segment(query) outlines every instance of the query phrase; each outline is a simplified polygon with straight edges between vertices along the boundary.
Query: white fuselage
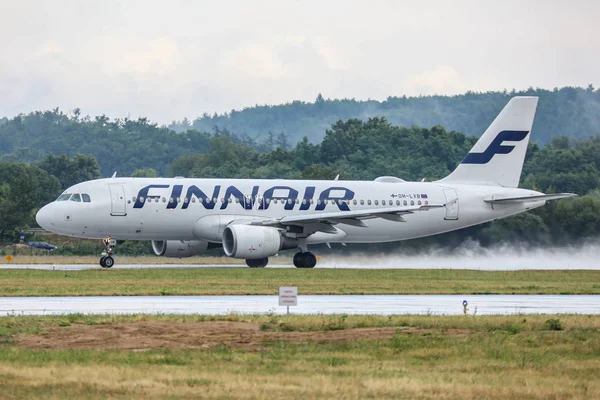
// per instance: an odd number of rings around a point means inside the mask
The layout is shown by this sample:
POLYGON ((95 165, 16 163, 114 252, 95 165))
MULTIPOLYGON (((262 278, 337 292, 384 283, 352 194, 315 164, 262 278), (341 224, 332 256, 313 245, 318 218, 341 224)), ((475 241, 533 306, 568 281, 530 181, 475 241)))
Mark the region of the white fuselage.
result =
POLYGON ((502 218, 544 205, 545 201, 511 204, 490 204, 484 199, 537 195, 536 191, 488 185, 404 182, 273 180, 154 178, 111 178, 84 182, 73 186, 64 192, 89 195, 89 202, 68 200, 51 202, 38 212, 37 219, 41 226, 55 233, 82 238, 102 238, 108 236, 120 240, 203 240, 220 243, 223 226, 233 220, 273 218, 330 212, 366 210, 401 205, 445 205, 441 207, 404 215, 404 222, 375 218, 365 220, 366 227, 340 223, 336 225, 337 234, 319 232, 309 237, 308 243, 340 242, 361 243, 398 241, 438 234, 502 218))

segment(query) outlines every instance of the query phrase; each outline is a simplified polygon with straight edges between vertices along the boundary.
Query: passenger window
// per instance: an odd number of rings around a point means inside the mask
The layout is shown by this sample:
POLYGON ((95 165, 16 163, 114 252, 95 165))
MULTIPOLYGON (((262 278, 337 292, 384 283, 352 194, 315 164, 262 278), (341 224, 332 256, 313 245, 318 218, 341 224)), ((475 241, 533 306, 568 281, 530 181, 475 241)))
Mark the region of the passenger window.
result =
POLYGON ((184 199, 184 203, 188 204, 187 203, 189 202, 189 200, 186 196, 184 199))
POLYGON ((417 204, 420 205, 422 204, 420 200, 419 200, 417 204))
POLYGON ((194 197, 192 197, 191 200, 192 203, 195 203, 196 202, 196 198, 194 197))
POLYGON ((169 203, 173 203, 174 201, 175 200, 171 197, 169 200, 169 203))
POLYGON ((425 200, 424 203, 426 205, 428 205, 429 204, 427 200, 425 200))
POLYGON ((81 202, 81 198, 79 194, 74 194, 72 195, 70 200, 76 202, 81 202))
POLYGON ((357 205, 357 200, 353 200, 353 205, 357 205))
POLYGON ((371 205, 371 200, 367 200, 367 204, 370 205, 371 205))
POLYGON ((312 199, 310 199, 310 204, 313 204, 314 202, 314 200, 312 199))
POLYGON ((271 200, 272 199, 268 198, 266 200, 266 204, 270 204, 271 200))
POLYGON ((399 206, 400 206, 400 200, 396 200, 396 205, 399 206))
MULTIPOLYGON (((230 197, 228 200, 228 203, 232 203, 232 199, 230 197)), ((238 200, 237 197, 236 200, 238 200)))
POLYGON ((166 198, 164 197, 162 197, 162 202, 165 203, 166 202, 166 198))
POLYGON ((298 204, 299 202, 298 198, 297 200, 296 198, 295 203, 298 204))
POLYGON ((414 200, 410 200, 412 201, 410 203, 412 207, 414 204, 414 200))
POLYGON ((177 197, 176 201, 177 199, 177 203, 181 202, 181 198, 179 197, 177 197))
POLYGON ((305 205, 307 202, 306 198, 305 200, 304 198, 302 201, 302 205, 303 203, 305 205))
POLYGON ((140 199, 140 203, 141 201, 143 203, 145 199, 143 198, 145 197, 140 197, 139 201, 140 199))
POLYGON ((321 200, 319 198, 317 201, 318 206, 319 205, 321 204, 321 200))
POLYGON ((364 205, 364 200, 360 200, 360 205, 364 205))
POLYGON ((292 199, 288 199, 287 202, 288 204, 292 204, 292 199))
POLYGON ((59 201, 65 201, 70 200, 68 199, 72 196, 71 195, 70 193, 66 193, 61 195, 60 195, 58 199, 56 200, 59 201))
POLYGON ((87 194, 82 194, 82 196, 83 202, 87 202, 87 203, 91 202, 90 196, 87 194))
POLYGON ((216 203, 218 199, 216 198, 211 199, 213 200, 213 203, 216 203))
POLYGON ((378 200, 375 200, 374 203, 374 205, 378 205, 378 200))
POLYGON ((406 200, 404 200, 403 203, 404 206, 408 206, 406 205, 408 204, 406 200))
POLYGON ((133 201, 135 204, 136 200, 136 197, 133 197, 132 199, 132 203, 133 201))

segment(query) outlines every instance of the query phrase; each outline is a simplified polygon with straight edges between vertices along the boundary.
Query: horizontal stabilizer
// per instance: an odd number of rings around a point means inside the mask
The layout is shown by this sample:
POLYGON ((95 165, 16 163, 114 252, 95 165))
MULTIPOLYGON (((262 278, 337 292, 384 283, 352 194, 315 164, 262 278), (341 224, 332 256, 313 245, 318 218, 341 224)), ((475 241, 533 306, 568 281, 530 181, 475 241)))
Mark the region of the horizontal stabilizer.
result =
POLYGON ((561 193, 557 194, 553 194, 539 195, 516 197, 506 198, 496 198, 484 199, 485 203, 498 204, 521 203, 539 201, 546 201, 559 199, 577 196, 576 194, 570 193, 561 193))

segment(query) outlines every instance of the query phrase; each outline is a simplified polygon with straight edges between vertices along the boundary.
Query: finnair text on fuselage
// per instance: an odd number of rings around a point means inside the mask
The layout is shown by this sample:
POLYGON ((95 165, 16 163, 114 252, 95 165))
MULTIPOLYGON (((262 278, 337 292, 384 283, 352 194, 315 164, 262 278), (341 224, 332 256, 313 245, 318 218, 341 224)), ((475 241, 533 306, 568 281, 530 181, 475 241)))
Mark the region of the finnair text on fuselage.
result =
MULTIPOLYGON (((246 210, 253 210, 256 206, 260 210, 267 210, 274 200, 283 202, 285 210, 294 210, 298 205, 298 210, 303 211, 311 209, 314 204, 314 211, 323 211, 327 204, 335 204, 342 211, 350 211, 350 201, 355 199, 355 192, 347 187, 337 186, 329 187, 323 190, 316 196, 316 186, 307 186, 299 190, 290 186, 279 185, 270 187, 261 194, 260 186, 253 186, 251 193, 244 193, 234 185, 226 186, 216 185, 209 191, 204 191, 196 185, 192 185, 186 188, 182 185, 152 184, 141 188, 135 198, 134 209, 142 209, 147 201, 164 202, 167 209, 186 209, 197 200, 205 209, 214 210, 221 198, 219 209, 224 210, 234 203, 236 207, 241 207, 246 210), (301 190, 303 195, 300 200, 301 190)), ((428 199, 428 194, 402 193, 391 193, 389 198, 428 199)))

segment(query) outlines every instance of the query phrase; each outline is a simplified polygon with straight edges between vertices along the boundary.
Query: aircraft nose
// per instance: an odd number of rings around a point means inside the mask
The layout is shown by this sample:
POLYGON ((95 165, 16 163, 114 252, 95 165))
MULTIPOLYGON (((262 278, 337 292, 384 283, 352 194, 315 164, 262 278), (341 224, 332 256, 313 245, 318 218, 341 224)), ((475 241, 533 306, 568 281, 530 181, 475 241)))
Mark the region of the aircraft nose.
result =
POLYGON ((53 222, 53 213, 49 205, 46 205, 39 210, 36 215, 36 220, 39 226, 45 229, 50 231, 51 230, 51 226, 53 222))

